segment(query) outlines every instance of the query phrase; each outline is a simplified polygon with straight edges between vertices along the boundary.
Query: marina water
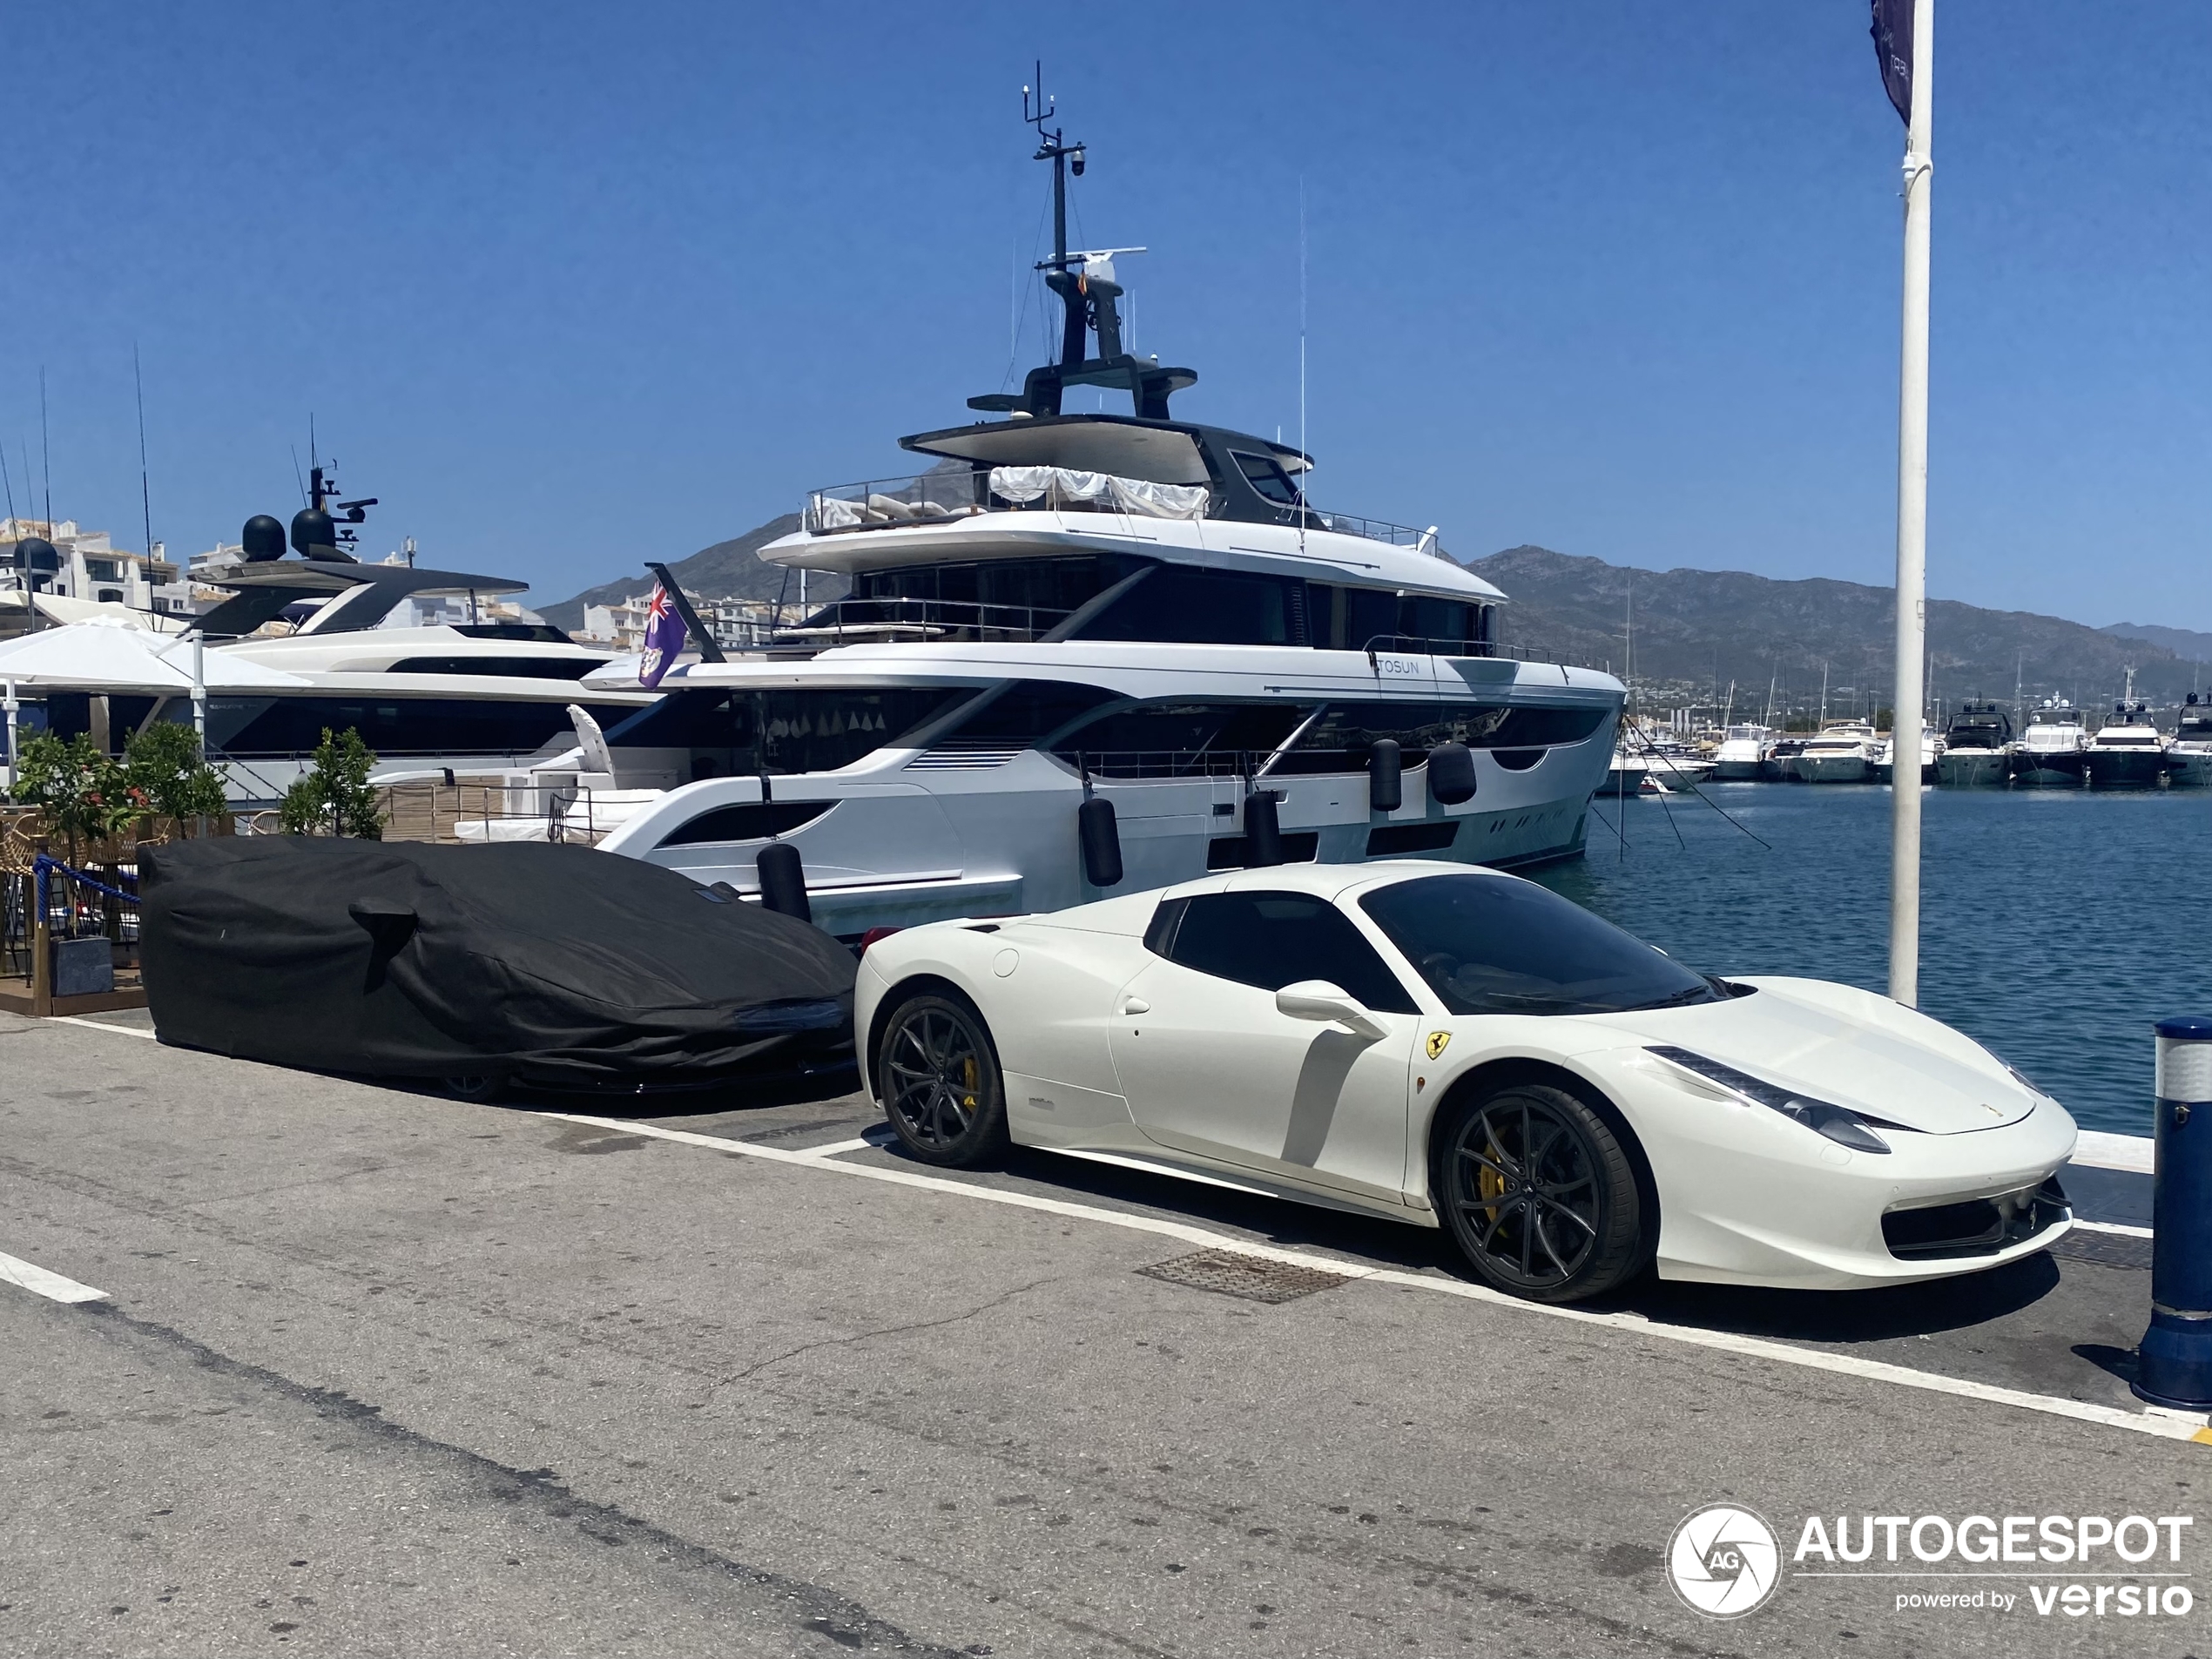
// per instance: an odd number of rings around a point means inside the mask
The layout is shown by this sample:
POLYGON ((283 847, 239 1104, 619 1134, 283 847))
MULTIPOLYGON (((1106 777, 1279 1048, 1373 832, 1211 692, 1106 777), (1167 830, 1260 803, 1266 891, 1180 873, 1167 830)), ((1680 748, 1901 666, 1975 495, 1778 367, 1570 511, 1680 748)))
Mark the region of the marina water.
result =
MULTIPOLYGON (((2084 1129, 2148 1136, 2152 1130, 2152 1020, 2172 1012, 2211 1012, 2212 792, 2183 789, 2127 792, 1928 789, 1925 796, 1920 995, 1924 1009, 1983 1042, 2067 1105, 2084 1129)), ((1822 976, 1881 991, 1886 983, 1890 799, 1887 787, 1708 783, 1703 794, 1594 802, 1586 858, 1532 873, 1536 879, 1705 972, 1822 976)))

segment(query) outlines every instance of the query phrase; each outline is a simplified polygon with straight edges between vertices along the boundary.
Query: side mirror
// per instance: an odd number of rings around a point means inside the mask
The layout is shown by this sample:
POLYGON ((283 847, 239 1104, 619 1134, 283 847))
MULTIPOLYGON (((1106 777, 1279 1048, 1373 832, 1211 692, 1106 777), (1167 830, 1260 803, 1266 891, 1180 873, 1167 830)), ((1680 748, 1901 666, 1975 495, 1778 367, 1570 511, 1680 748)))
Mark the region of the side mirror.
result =
POLYGON ((1339 987, 1326 981, 1309 980, 1284 987, 1275 994, 1278 1011, 1291 1018, 1340 1024, 1369 1039, 1379 1039, 1387 1033, 1359 1001, 1339 987))

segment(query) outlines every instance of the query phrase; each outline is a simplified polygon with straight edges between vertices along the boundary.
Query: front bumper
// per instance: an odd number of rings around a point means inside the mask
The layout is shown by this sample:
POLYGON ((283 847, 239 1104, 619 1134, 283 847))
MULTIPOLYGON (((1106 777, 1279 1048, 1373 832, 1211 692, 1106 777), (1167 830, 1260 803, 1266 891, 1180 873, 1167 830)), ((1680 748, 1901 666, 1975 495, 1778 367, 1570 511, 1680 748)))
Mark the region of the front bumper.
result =
POLYGON ((1730 1104, 1690 1096, 1629 1058, 1604 1081, 1639 1136, 1656 1180, 1662 1217, 1656 1268, 1666 1279, 1811 1289, 1849 1289, 1919 1282, 2000 1266, 2040 1251, 2072 1228, 2072 1217, 2061 1202, 2021 1202, 2043 1189, 2074 1150, 2076 1129, 2065 1109, 2047 1100, 2015 1123, 1988 1130, 1943 1135, 1883 1130, 1892 1152, 1878 1155, 1844 1148, 1764 1107, 1730 1104), (1949 1206, 1985 1206, 1903 1222, 1894 1219, 1949 1206))

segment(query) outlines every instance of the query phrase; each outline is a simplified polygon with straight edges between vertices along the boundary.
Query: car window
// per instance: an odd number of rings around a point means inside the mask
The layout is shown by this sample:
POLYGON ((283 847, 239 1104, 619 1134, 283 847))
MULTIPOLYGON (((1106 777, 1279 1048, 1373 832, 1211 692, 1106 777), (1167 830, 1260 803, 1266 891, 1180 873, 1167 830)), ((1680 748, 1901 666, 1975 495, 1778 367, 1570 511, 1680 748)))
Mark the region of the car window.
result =
POLYGON ((1360 904, 1454 1014, 1509 1013, 1546 1015, 1605 1013, 1715 1001, 1722 995, 1707 979, 1588 911, 1535 884, 1504 876, 1468 873, 1420 878, 1372 890, 1360 904))
POLYGON ((1417 1013, 1409 994, 1352 922, 1327 900, 1292 892, 1239 892, 1190 898, 1157 948, 1180 966, 1272 992, 1300 981, 1322 980, 1336 984, 1372 1010, 1417 1013))

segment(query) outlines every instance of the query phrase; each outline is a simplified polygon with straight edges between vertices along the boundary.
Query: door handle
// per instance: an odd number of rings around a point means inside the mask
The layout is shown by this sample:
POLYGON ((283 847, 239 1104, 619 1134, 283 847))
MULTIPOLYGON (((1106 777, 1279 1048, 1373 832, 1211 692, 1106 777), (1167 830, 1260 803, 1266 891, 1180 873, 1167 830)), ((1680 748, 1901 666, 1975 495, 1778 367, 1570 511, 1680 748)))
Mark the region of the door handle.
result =
POLYGON ((1121 1012, 1124 1015, 1142 1015, 1150 1011, 1150 1004, 1140 997, 1131 996, 1124 999, 1122 1004, 1121 1012))

